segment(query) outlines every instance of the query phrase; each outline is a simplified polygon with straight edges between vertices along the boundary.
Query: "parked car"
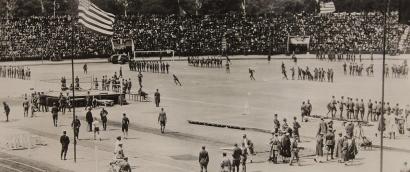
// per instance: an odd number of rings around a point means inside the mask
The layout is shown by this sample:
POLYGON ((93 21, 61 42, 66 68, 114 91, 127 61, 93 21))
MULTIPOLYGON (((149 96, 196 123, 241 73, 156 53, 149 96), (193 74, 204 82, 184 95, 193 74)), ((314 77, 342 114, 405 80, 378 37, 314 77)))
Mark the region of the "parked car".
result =
POLYGON ((112 54, 108 60, 110 62, 114 64, 124 64, 130 61, 128 60, 130 59, 128 55, 124 54, 114 54, 113 56, 112 54))

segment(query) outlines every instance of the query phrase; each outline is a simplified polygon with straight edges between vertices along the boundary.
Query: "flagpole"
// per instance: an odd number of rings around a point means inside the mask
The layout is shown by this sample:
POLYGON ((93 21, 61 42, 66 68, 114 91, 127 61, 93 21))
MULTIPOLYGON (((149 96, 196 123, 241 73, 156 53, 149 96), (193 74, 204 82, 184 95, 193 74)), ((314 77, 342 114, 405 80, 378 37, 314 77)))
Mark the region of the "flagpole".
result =
MULTIPOLYGON (((73 114, 73 129, 74 137, 75 135, 75 127, 77 127, 75 123, 75 109, 76 105, 75 98, 75 93, 74 76, 74 54, 75 56, 74 48, 77 44, 75 42, 75 37, 76 29, 74 21, 75 21, 75 18, 73 17, 74 18, 72 24, 73 31, 72 38, 72 47, 71 52, 72 50, 71 60, 72 84, 72 98, 73 114)), ((74 138, 74 163, 76 163, 76 146, 77 142, 76 138, 75 136, 74 138)))
POLYGON ((384 106, 385 86, 385 68, 386 48, 386 39, 387 19, 387 13, 389 12, 389 8, 390 0, 385 0, 384 2, 385 6, 386 4, 384 12, 383 31, 383 50, 382 77, 382 97, 381 118, 379 119, 380 131, 380 172, 383 172, 383 144, 384 146, 383 139, 383 131, 385 127, 384 120, 384 106))
POLYGON ((56 1, 54 0, 53 3, 53 15, 55 18, 56 12, 56 1))

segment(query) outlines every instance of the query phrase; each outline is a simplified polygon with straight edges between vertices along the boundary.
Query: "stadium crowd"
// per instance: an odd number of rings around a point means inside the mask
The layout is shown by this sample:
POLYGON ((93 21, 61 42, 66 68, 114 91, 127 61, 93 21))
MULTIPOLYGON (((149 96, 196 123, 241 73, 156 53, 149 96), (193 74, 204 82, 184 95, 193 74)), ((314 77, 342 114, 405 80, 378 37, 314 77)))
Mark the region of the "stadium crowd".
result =
MULTIPOLYGON (((310 36, 310 44, 307 51, 329 54, 334 53, 378 53, 382 48, 382 13, 336 13, 328 15, 303 14, 284 14, 279 16, 271 14, 244 17, 237 14, 194 16, 183 17, 175 15, 162 16, 154 15, 145 16, 137 15, 125 17, 119 16, 114 24, 114 33, 112 37, 95 33, 79 26, 77 19, 71 16, 35 16, 24 18, 0 19, 0 60, 7 60, 46 59, 57 60, 68 57, 72 54, 80 58, 111 55, 113 51, 110 39, 134 39, 135 49, 150 50, 165 50, 170 49, 175 50, 177 55, 210 55, 221 54, 222 48, 222 38, 225 38, 228 48, 228 54, 232 55, 239 54, 268 54, 270 44, 272 44, 272 53, 287 53, 287 43, 289 35, 295 36, 302 35, 310 36)), ((388 47, 390 51, 396 51, 401 37, 405 29, 404 25, 398 24, 398 12, 392 12, 388 19, 388 47)))

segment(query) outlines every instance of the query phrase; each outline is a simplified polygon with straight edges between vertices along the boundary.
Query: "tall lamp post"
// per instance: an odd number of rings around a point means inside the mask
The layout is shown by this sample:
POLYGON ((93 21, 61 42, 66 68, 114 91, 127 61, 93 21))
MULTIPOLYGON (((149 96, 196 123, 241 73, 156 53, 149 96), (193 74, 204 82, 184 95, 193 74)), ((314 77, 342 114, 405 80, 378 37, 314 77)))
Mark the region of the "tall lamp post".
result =
MULTIPOLYGON (((75 112, 76 103, 75 98, 75 87, 74 68, 74 64, 75 48, 79 43, 79 39, 77 43, 76 40, 76 31, 77 27, 75 25, 75 17, 73 17, 72 22, 72 38, 71 57, 71 65, 72 83, 72 96, 71 101, 73 112, 73 130, 74 136, 76 132, 75 129, 76 126, 75 120, 76 119, 75 112)), ((73 145, 74 153, 74 162, 76 162, 76 146, 77 142, 76 137, 75 137, 74 138, 74 147, 73 145)))
POLYGON ((383 139, 383 131, 385 127, 384 120, 384 105, 385 85, 385 68, 386 48, 386 41, 387 19, 387 15, 389 12, 389 10, 390 0, 384 0, 384 5, 385 9, 383 13, 384 17, 383 24, 383 50, 382 77, 382 98, 381 117, 379 120, 379 125, 381 125, 380 130, 380 172, 383 172, 383 144, 384 146, 383 139))

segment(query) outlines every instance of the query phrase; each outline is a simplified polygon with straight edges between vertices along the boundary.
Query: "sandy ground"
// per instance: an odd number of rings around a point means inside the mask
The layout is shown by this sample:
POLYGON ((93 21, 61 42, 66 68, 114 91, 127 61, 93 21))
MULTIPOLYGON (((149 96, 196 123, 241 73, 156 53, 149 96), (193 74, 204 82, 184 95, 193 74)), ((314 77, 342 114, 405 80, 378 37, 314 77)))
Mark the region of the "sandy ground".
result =
MULTIPOLYGON (((332 95, 349 97, 375 100, 381 98, 381 60, 363 60, 364 65, 375 64, 375 77, 355 77, 343 75, 342 62, 331 62, 308 59, 300 59, 296 65, 290 60, 277 59, 269 63, 265 60, 251 60, 233 61, 229 75, 224 69, 212 68, 199 68, 188 66, 186 62, 169 62, 171 66, 170 75, 144 72, 143 89, 150 94, 151 100, 156 88, 161 92, 161 105, 168 114, 167 134, 160 134, 158 130, 157 117, 160 109, 155 107, 154 102, 138 102, 130 101, 131 105, 108 107, 110 124, 108 131, 102 132, 103 142, 93 141, 91 134, 86 132, 86 125, 84 120, 81 131, 80 137, 84 139, 79 141, 79 161, 75 164, 71 161, 60 161, 58 139, 62 130, 69 130, 71 114, 61 116, 61 126, 57 128, 52 127, 51 115, 47 113, 37 113, 38 117, 31 119, 23 119, 21 103, 24 93, 29 93, 30 89, 39 90, 57 90, 60 84, 59 79, 62 75, 70 79, 71 69, 70 64, 42 65, 31 66, 33 78, 29 81, 0 78, 0 100, 9 102, 12 106, 11 123, 1 123, 0 127, 26 132, 41 136, 49 143, 46 147, 34 149, 38 155, 37 161, 55 164, 59 167, 75 171, 99 171, 107 168, 107 164, 112 157, 114 137, 122 134, 118 125, 122 113, 127 113, 131 121, 130 139, 126 141, 125 152, 136 171, 198 171, 197 155, 202 145, 206 145, 211 157, 209 171, 217 171, 222 153, 241 141, 242 134, 247 134, 256 146, 256 151, 261 153, 254 157, 255 163, 248 164, 248 171, 271 171, 277 169, 283 171, 300 171, 302 167, 290 167, 286 165, 273 165, 266 162, 267 155, 269 134, 264 133, 191 125, 186 122, 190 120, 211 122, 271 130, 273 114, 277 113, 280 119, 285 118, 289 120, 295 116, 299 118, 301 102, 309 99, 313 106, 312 114, 323 115, 327 112, 326 105, 332 95), (289 80, 282 80, 280 65, 283 60, 289 72, 290 66, 331 68, 335 71, 335 83, 289 80), (173 82, 171 74, 176 74, 182 83, 182 87, 176 86, 173 82), (254 68, 256 81, 249 80, 248 67, 254 68)), ((321 164, 314 164, 311 156, 302 158, 303 169, 314 171, 342 170, 357 171, 367 170, 376 171, 379 167, 379 148, 372 151, 361 151, 353 165, 345 168, 339 168, 345 165, 329 162, 321 164)), ((89 71, 87 75, 83 74, 81 63, 75 65, 75 74, 79 76, 83 88, 90 88, 91 77, 112 76, 114 72, 118 73, 120 66, 107 63, 88 63, 89 71)), ((410 103, 409 92, 410 81, 406 79, 388 78, 386 82, 386 101, 403 105, 410 103)), ((301 154, 307 156, 312 154, 314 146, 313 138, 317 129, 318 121, 313 118, 310 122, 302 124, 301 135, 304 136, 301 145, 306 148, 301 154)), ((385 168, 394 171, 398 171, 404 160, 410 161, 408 153, 395 151, 385 152, 385 168)), ((396 141, 385 140, 387 146, 410 150, 409 138, 400 135, 396 141)), ((137 73, 128 71, 128 65, 122 65, 124 78, 131 78, 133 82, 133 89, 137 89, 137 73)), ((375 127, 365 128, 365 133, 377 144, 379 139, 374 137, 375 127)), ((29 151, 6 151, 9 153, 21 156, 28 155, 29 151)), ((387 60, 387 65, 400 64, 403 60, 387 60)), ((85 111, 81 108, 76 111, 79 116, 85 116, 85 111)), ((336 123, 334 127, 340 131, 341 123, 336 123)), ((100 109, 96 109, 92 111, 96 117, 100 109)))

